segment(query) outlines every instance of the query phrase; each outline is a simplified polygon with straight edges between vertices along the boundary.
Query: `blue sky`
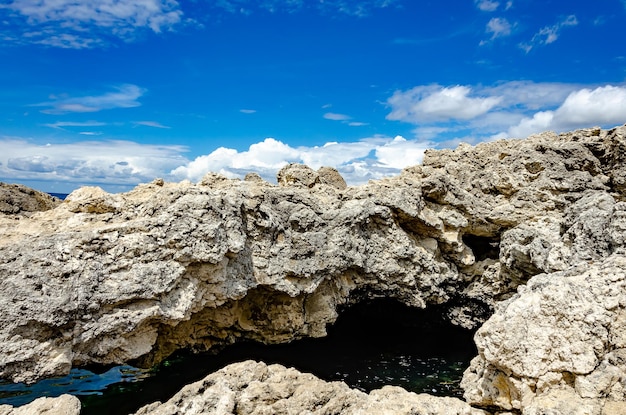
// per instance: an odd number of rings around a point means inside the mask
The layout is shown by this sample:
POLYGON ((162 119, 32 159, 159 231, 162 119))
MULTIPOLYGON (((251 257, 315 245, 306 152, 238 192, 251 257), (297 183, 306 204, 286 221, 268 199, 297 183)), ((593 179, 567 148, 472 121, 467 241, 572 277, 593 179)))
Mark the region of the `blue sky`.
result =
POLYGON ((594 126, 610 127, 626 123, 626 1, 474 0, 444 1, 389 0, 0 0, 0 181, 24 183, 46 191, 67 192, 81 185, 99 185, 110 191, 120 191, 155 178, 198 181, 209 170, 237 178, 254 170, 270 181, 286 162, 304 162, 315 168, 325 165, 337 167, 352 185, 398 173, 402 168, 420 162, 425 148, 455 147, 461 141, 473 143, 507 137, 523 137, 545 130, 563 131, 594 126))

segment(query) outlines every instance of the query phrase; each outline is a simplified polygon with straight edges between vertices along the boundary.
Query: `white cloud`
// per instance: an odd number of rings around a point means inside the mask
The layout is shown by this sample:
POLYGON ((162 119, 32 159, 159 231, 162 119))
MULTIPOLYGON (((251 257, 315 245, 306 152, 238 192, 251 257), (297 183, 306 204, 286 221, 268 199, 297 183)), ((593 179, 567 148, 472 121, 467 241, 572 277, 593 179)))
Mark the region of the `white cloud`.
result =
POLYGON ((488 0, 475 0, 475 3, 478 8, 483 11, 492 12, 496 10, 499 7, 500 3, 496 1, 488 0))
POLYGON ((84 113, 89 112, 96 112, 107 109, 136 107, 142 105, 136 100, 146 93, 144 89, 132 84, 126 84, 115 88, 115 92, 109 92, 101 95, 91 96, 72 97, 62 96, 53 96, 50 101, 33 105, 47 108, 41 111, 48 114, 84 113))
POLYGON ((538 109, 560 105, 567 96, 572 92, 581 88, 582 85, 551 82, 536 83, 531 81, 512 81, 499 84, 492 87, 480 87, 479 92, 484 95, 501 97, 502 101, 500 103, 500 107, 520 107, 530 109, 538 109))
POLYGON ((429 86, 419 86, 407 91, 396 91, 388 101, 391 111, 386 118, 410 123, 416 126, 414 131, 417 137, 452 143, 457 137, 466 135, 470 141, 476 142, 494 138, 523 137, 546 130, 562 131, 598 125, 605 128, 626 122, 626 86, 585 86, 578 84, 552 83, 536 83, 528 81, 514 81, 491 86, 457 86, 453 87, 429 86))
POLYGON ((560 35, 561 28, 578 25, 578 21, 575 15, 569 15, 554 25, 544 27, 537 32, 529 42, 525 43, 520 43, 519 46, 527 53, 531 51, 536 46, 551 44, 557 40, 560 35))
POLYGON ((531 117, 522 119, 519 124, 510 128, 506 134, 501 133, 497 134, 499 138, 505 138, 509 137, 524 138, 534 133, 549 130, 554 120, 554 115, 553 111, 541 111, 536 113, 531 117))
POLYGON ((571 93, 564 102, 557 110, 555 114, 555 119, 560 125, 576 127, 593 123, 603 124, 616 123, 622 123, 626 122, 626 87, 619 87, 608 85, 603 87, 599 87, 592 90, 587 88, 582 89, 571 93))
POLYGON ((497 18, 493 18, 488 22, 485 30, 487 34, 491 34, 491 40, 501 37, 509 36, 512 32, 512 26, 510 22, 505 18, 495 17, 497 18))
POLYGON ((133 123, 137 126, 145 126, 162 129, 169 129, 172 127, 167 126, 155 121, 138 121, 133 123))
POLYGON ((44 44, 56 47, 81 49, 104 45, 104 39, 112 35, 124 40, 132 39, 136 30, 147 29, 156 33, 170 29, 181 21, 182 13, 176 0, 93 0, 87 1, 65 0, 13 0, 6 4, 0 5, 0 11, 5 10, 11 12, 10 18, 21 20, 25 36, 20 37, 21 41, 44 44))
POLYGON ((66 127, 85 127, 104 126, 107 124, 103 122, 94 121, 76 122, 71 122, 59 121, 59 122, 44 124, 46 126, 52 128, 58 129, 62 129, 66 127))
POLYGON ((392 138, 381 136, 376 136, 355 142, 345 143, 330 142, 323 146, 307 147, 292 147, 272 138, 268 138, 261 142, 251 145, 247 151, 239 151, 222 147, 207 155, 201 156, 183 166, 178 167, 171 172, 172 176, 178 179, 188 179, 196 181, 209 171, 217 172, 228 177, 241 177, 248 172, 256 172, 270 182, 275 182, 275 176, 278 170, 290 162, 304 163, 315 169, 325 165, 337 168, 349 184, 360 184, 370 179, 383 177, 399 173, 402 168, 419 163, 429 143, 415 140, 406 140, 401 137, 392 138))
POLYGON ((501 101, 500 97, 471 97, 472 89, 467 86, 442 87, 438 85, 419 86, 406 91, 397 91, 387 101, 392 110, 386 119, 404 121, 414 123, 455 120, 466 120, 475 118, 486 113, 496 106, 501 101))
POLYGON ((334 113, 328 112, 323 115, 323 118, 330 120, 340 121, 344 121, 349 120, 352 118, 349 116, 344 114, 334 113))
POLYGON ((381 146, 377 147, 375 151, 376 157, 381 164, 391 167, 400 169, 417 164, 417 162, 422 160, 423 154, 426 148, 425 143, 417 144, 400 136, 396 136, 392 141, 388 142, 381 146))
POLYGON ((524 118, 516 125, 510 128, 507 135, 511 137, 523 137, 546 130, 552 130, 561 131, 598 125, 602 126, 622 124, 626 122, 626 87, 620 87, 608 85, 594 89, 584 88, 570 93, 561 105, 555 111, 541 111, 536 113, 531 117, 524 118))
POLYGON ((246 114, 253 114, 257 112, 256 110, 250 109, 241 109, 240 112, 246 114))
POLYGON ((126 141, 85 141, 73 143, 52 143, 41 145, 25 139, 6 137, 0 137, 0 146, 3 150, 0 154, 0 176, 5 180, 39 180, 82 184, 95 183, 135 185, 140 182, 150 181, 187 162, 181 154, 187 151, 186 147, 176 146, 145 145, 126 141))

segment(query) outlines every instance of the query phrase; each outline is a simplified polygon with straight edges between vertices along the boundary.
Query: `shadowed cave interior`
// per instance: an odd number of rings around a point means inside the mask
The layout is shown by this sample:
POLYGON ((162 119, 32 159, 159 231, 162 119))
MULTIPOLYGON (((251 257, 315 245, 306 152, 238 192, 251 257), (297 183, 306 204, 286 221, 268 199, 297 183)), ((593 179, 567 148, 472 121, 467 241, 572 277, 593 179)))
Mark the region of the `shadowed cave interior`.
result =
POLYGON ((367 300, 341 309, 337 322, 328 329, 328 336, 320 339, 306 339, 279 345, 265 345, 249 342, 229 346, 218 354, 178 352, 152 370, 144 371, 127 366, 88 371, 84 369, 74 369, 70 375, 63 378, 46 380, 30 386, 0 383, 0 404, 22 405, 40 396, 56 396, 66 392, 78 395, 83 405, 81 414, 92 415, 132 413, 144 405, 158 400, 164 402, 185 386, 231 363, 251 359, 293 367, 303 372, 309 372, 327 381, 342 380, 352 387, 367 391, 389 384, 401 386, 410 391, 460 397, 462 393, 458 385, 463 372, 476 352, 472 338, 473 332, 451 325, 442 318, 444 307, 432 306, 425 310, 411 308, 391 299, 367 300))

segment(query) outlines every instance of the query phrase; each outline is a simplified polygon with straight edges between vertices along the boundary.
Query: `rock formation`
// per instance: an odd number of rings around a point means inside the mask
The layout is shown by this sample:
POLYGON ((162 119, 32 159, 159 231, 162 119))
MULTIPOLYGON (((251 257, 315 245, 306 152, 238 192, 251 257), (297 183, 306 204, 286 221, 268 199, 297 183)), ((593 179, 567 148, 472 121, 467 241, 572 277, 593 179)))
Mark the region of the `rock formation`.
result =
POLYGON ((24 215, 33 212, 44 211, 52 209, 60 204, 62 200, 19 184, 8 184, 0 182, 0 214, 19 214, 24 215))
POLYGON ((0 415, 37 415, 41 414, 50 415, 80 415, 81 406, 80 401, 72 395, 65 394, 55 398, 43 397, 35 400, 29 404, 16 408, 14 408, 8 405, 0 405, 0 415))
POLYGON ((208 173, 200 183, 166 183, 160 179, 123 194, 109 194, 96 187, 77 190, 55 209, 23 216, 0 215, 0 377, 27 382, 68 372, 72 366, 90 364, 156 364, 177 349, 211 350, 247 338, 271 344, 324 335, 342 305, 385 296, 414 307, 446 306, 446 317, 455 324, 479 330, 475 338, 479 353, 464 376, 465 399, 474 406, 525 413, 621 413, 626 391, 625 269, 626 211, 626 126, 610 130, 590 129, 561 134, 546 133, 519 140, 504 140, 426 153, 422 165, 406 169, 397 177, 348 188, 334 169, 289 165, 278 174, 278 187, 249 174, 243 182, 208 173))
POLYGON ((234 414, 259 415, 264 414, 281 415, 304 414, 340 414, 345 415, 368 414, 386 414, 400 415, 404 414, 431 415, 441 414, 454 415, 488 415, 485 411, 479 410, 456 398, 439 398, 424 394, 410 393, 399 387, 387 386, 373 391, 368 394, 348 387, 344 382, 325 382, 310 374, 303 374, 293 369, 288 369, 280 365, 269 365, 250 361, 230 365, 200 381, 187 386, 165 403, 156 402, 140 409, 135 415, 190 415, 213 414, 225 415, 234 414))

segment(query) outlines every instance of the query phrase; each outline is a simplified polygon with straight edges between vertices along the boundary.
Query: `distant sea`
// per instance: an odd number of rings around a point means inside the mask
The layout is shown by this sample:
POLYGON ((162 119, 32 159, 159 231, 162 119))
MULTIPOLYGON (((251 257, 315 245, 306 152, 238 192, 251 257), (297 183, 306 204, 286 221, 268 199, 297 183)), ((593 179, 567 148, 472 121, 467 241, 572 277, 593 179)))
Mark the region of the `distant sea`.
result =
POLYGON ((62 200, 66 200, 64 199, 70 194, 60 193, 56 193, 48 192, 48 194, 54 197, 56 197, 62 200))

